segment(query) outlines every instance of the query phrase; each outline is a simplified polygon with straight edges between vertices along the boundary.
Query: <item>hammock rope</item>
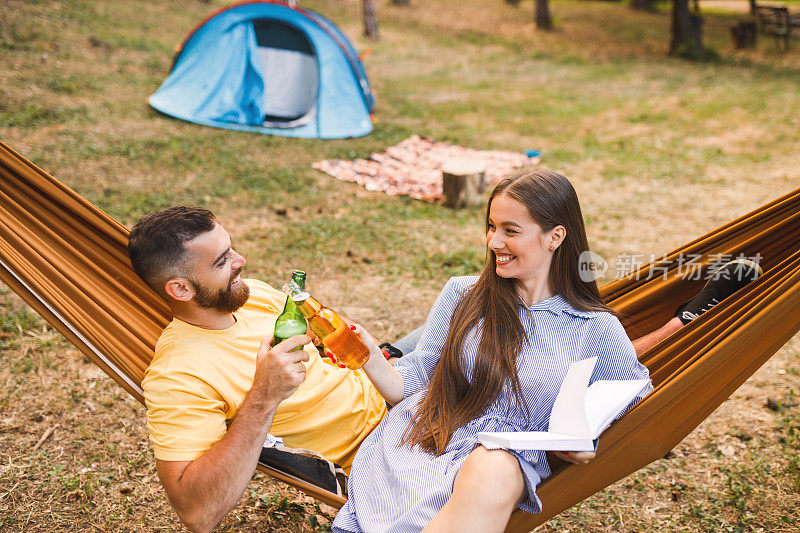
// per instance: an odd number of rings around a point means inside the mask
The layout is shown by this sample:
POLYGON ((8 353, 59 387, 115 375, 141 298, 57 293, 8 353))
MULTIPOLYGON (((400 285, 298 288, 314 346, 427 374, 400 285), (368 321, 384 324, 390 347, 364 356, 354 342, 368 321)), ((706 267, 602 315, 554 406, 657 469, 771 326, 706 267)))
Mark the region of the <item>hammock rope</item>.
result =
MULTIPOLYGON (((605 300, 623 316, 627 332, 634 339, 659 327, 671 318, 675 308, 698 291, 705 279, 682 279, 681 258, 697 255, 705 272, 718 256, 760 256, 765 274, 705 315, 639 356, 651 373, 655 390, 603 434, 595 460, 578 468, 562 465, 537 490, 545 508, 538 516, 515 511, 506 531, 527 531, 669 452, 800 329, 800 188, 748 213, 644 266, 628 276, 606 284, 601 290, 605 300)), ((132 273, 127 253, 127 229, 101 210, 0 142, 0 279, 139 402, 143 402, 140 384, 160 333, 171 317, 167 305, 132 273)), ((342 506, 344 497, 279 470, 261 465, 262 470, 333 506, 342 506)))

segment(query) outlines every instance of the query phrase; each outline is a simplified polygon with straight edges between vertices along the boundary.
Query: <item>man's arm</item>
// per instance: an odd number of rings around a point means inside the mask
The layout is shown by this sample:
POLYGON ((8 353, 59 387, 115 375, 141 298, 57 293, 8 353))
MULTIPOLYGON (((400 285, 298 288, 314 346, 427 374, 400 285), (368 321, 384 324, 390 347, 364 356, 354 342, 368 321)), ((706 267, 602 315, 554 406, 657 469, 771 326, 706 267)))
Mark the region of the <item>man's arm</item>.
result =
POLYGON ((156 461, 158 474, 172 505, 181 519, 190 530, 202 532, 211 531, 237 503, 253 475, 263 445, 279 403, 293 393, 304 379, 306 370, 303 362, 310 358, 304 350, 290 351, 307 343, 311 340, 305 335, 291 337, 270 349, 271 336, 263 340, 259 350, 256 369, 253 384, 226 434, 207 451, 193 461, 156 461))

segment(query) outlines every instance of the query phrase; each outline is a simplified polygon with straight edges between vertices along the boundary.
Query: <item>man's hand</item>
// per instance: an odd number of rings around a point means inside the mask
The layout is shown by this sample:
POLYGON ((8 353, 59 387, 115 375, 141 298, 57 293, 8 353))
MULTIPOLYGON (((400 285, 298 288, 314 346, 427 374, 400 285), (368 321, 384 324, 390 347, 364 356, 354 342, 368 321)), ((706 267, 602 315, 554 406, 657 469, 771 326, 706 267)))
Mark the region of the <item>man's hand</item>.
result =
POLYGON ((311 339, 306 335, 293 336, 270 348, 273 338, 273 334, 263 339, 258 353, 256 370, 250 394, 255 394, 276 400, 279 402, 289 397, 305 379, 306 368, 303 363, 309 361, 309 355, 304 349, 292 351, 309 343, 311 339))
POLYGON ((595 452, 579 451, 581 452, 559 452, 553 451, 553 455, 567 462, 578 464, 586 464, 596 456, 595 452))
POLYGON ((263 339, 258 352, 253 384, 241 405, 230 427, 223 437, 194 461, 156 461, 159 477, 176 512, 190 530, 202 532, 211 531, 237 503, 253 475, 266 436, 279 403, 292 394, 305 379, 306 373, 304 362, 310 359, 304 350, 291 351, 308 343, 311 339, 306 335, 294 336, 271 348, 272 335, 263 339))

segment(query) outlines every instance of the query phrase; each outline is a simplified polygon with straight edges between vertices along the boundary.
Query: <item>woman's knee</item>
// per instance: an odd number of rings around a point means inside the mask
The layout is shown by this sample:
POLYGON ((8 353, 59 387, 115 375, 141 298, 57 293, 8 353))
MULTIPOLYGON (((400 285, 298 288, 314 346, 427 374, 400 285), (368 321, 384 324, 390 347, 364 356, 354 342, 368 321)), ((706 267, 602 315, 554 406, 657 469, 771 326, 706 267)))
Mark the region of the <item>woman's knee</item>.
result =
POLYGON ((504 450, 487 450, 479 445, 469 456, 462 467, 456 479, 454 492, 460 488, 470 493, 478 504, 490 507, 516 507, 525 495, 525 484, 523 474, 517 458, 512 454, 504 450))

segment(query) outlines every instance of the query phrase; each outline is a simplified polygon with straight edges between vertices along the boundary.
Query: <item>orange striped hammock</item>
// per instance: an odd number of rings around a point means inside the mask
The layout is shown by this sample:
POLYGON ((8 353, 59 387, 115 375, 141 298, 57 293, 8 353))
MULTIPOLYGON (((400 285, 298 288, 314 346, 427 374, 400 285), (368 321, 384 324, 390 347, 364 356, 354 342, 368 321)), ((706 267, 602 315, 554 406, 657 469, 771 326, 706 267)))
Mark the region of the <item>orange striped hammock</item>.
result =
MULTIPOLYGON (((609 485, 664 456, 685 437, 800 329, 800 188, 669 253, 656 264, 647 264, 635 273, 601 287, 605 300, 624 316, 629 337, 636 338, 663 325, 677 306, 697 291, 705 280, 687 280, 679 271, 680 260, 690 254, 701 254, 706 265, 717 255, 760 255, 764 275, 701 317, 639 357, 649 369, 655 390, 603 434, 595 460, 578 468, 564 465, 538 487, 544 511, 536 516, 516 510, 508 525, 508 531, 527 531, 609 485)), ((128 229, 0 142, 0 279, 122 387, 142 403, 141 381, 160 332, 170 319, 168 306, 144 285, 131 270, 126 248, 128 229)), ((344 497, 262 464, 264 471, 331 505, 342 506, 344 497)))

